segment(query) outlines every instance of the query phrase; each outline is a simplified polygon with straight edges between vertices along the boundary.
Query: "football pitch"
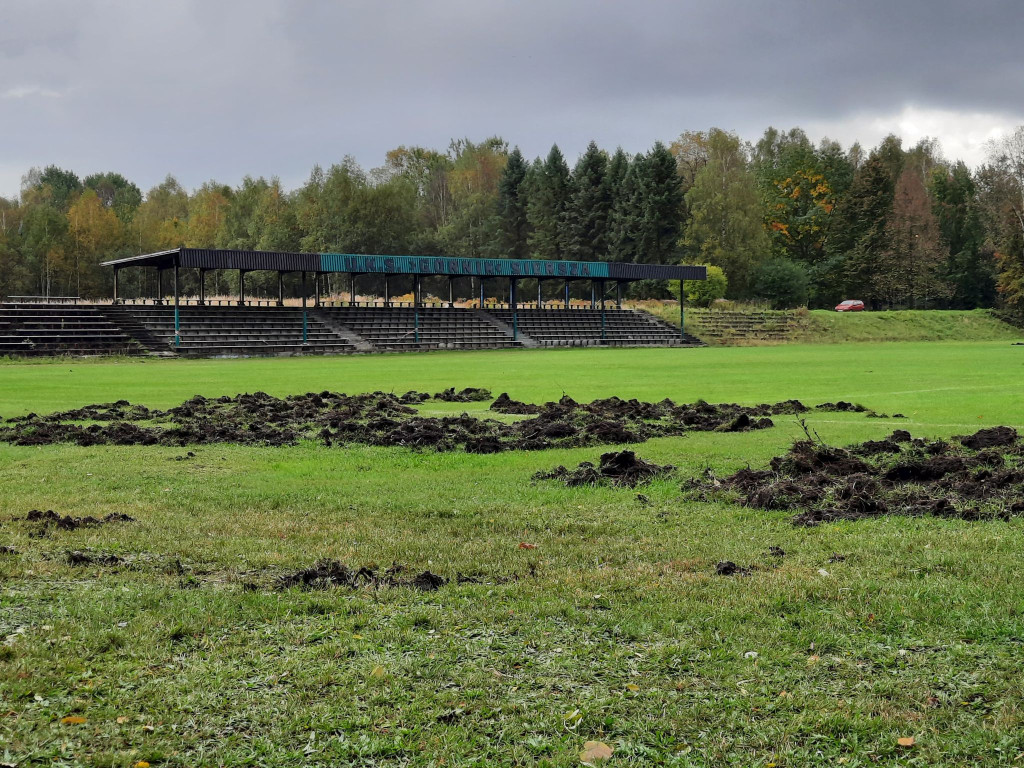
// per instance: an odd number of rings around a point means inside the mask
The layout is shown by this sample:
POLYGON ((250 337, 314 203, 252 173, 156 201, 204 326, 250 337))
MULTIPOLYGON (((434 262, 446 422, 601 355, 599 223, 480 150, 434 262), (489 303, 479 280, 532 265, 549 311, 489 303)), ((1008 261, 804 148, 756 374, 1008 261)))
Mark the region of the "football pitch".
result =
MULTIPOLYGON (((530 350, 276 359, 0 363, 0 417, 6 419, 122 400, 164 410, 198 395, 405 392, 483 387, 529 403, 611 397, 752 405, 798 398, 808 406, 844 400, 902 419, 822 411, 773 416, 774 427, 748 432, 691 432, 630 445, 475 454, 304 440, 295 445, 0 445, 0 713, 0 765, 306 766, 577 765, 600 754, 588 741, 608 745, 610 766, 1017 765, 1024 763, 1024 529, 1021 518, 986 522, 894 515, 808 527, 793 525, 793 511, 752 509, 723 494, 696 495, 687 480, 766 464, 809 433, 833 447, 882 438, 898 428, 924 438, 957 436, 999 424, 1024 432, 1024 348, 1000 341, 681 349, 530 350), (614 448, 629 448, 648 461, 676 466, 674 474, 638 488, 572 487, 532 477, 539 471, 591 461, 614 448), (316 590, 287 586, 285 577, 327 559, 356 571, 438 575, 442 586, 424 590, 397 576, 316 590), (67 529, 24 519, 33 509, 74 517, 128 515, 130 520, 67 529), (720 576, 715 566, 727 560, 750 571, 720 576)), ((415 406, 423 416, 488 416, 489 402, 428 402, 415 406)))

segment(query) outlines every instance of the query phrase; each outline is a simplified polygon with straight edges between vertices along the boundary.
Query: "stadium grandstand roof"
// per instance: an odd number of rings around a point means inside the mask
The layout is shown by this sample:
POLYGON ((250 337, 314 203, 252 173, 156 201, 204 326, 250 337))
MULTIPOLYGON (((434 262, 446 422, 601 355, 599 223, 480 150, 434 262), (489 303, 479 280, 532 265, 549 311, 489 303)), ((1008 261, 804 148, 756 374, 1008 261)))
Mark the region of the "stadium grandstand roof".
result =
POLYGON ((648 279, 663 280, 706 280, 706 266, 636 264, 632 263, 468 258, 430 256, 276 252, 187 248, 183 247, 154 253, 107 261, 102 264, 117 269, 135 267, 151 267, 166 269, 175 267, 220 270, 376 274, 424 275, 559 279, 612 280, 625 282, 648 279))

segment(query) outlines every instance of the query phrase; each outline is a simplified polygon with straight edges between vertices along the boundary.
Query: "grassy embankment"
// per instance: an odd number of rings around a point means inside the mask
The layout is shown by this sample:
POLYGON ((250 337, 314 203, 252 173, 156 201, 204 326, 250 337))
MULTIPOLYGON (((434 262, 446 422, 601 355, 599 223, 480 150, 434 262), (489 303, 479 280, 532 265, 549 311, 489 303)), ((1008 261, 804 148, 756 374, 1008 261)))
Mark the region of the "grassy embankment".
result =
MULTIPOLYGON (((934 310, 908 310, 880 312, 841 313, 825 310, 804 310, 779 312, 756 310, 777 320, 776 326, 785 323, 790 329, 785 343, 837 343, 860 342, 969 341, 1024 340, 1024 330, 1005 323, 987 310, 956 311, 934 310)), ((642 308, 678 326, 679 306, 664 305, 659 302, 641 302, 642 308)), ((686 309, 687 331, 700 337, 703 329, 703 319, 714 314, 714 310, 686 309)), ((724 342, 706 336, 707 343, 751 345, 781 343, 747 338, 739 335, 724 342)), ((774 326, 769 320, 765 327, 774 326)))
MULTIPOLYGON (((680 482, 710 465, 720 472, 763 464, 802 432, 794 418, 779 417, 775 428, 748 434, 697 433, 638 446, 643 457, 680 466, 679 476, 644 489, 646 505, 631 490, 566 488, 529 479, 536 470, 596 458, 601 448, 477 456, 369 448, 201 446, 192 460, 178 461, 182 448, 0 447, 0 542, 19 551, 0 558, 0 754, 17 765, 457 765, 578 765, 583 741, 600 739, 616 749, 611 765, 1017 765, 1024 750, 1021 657, 1024 524, 888 518, 807 529, 792 527, 788 515, 683 498, 680 482), (481 584, 451 584, 432 594, 396 589, 312 592, 244 591, 242 582, 310 564, 319 557, 480 576, 481 584), (32 526, 17 520, 34 507, 78 515, 126 512, 139 522, 31 537, 32 526), (130 558, 129 567, 70 567, 65 552, 90 547, 130 558), (747 578, 718 577, 713 568, 723 558, 762 567, 747 578), (781 567, 771 568, 763 554, 772 545, 787 551, 781 567)), ((834 444, 879 437, 898 425, 920 435, 951 435, 1002 422, 1024 428, 1023 350, 1000 342, 666 350, 566 350, 270 360, 0 364, 0 415, 40 412, 121 398, 163 408, 199 393, 407 390, 474 385, 535 402, 560 396, 759 402, 796 397, 812 403, 845 398, 909 417, 897 422, 847 414, 812 414, 807 421, 834 444)), ((426 403, 428 414, 486 408, 426 403)))

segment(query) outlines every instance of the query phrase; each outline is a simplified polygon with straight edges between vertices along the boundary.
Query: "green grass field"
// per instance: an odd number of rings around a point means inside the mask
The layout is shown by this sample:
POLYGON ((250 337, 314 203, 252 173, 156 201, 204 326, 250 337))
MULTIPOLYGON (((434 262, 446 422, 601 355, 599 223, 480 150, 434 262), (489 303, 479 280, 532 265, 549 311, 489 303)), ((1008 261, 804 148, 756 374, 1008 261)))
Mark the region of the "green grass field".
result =
MULTIPOLYGON (((709 465, 719 472, 764 464, 803 432, 794 417, 777 417, 775 428, 746 434, 699 433, 651 441, 635 448, 643 458, 680 467, 677 476, 641 490, 577 488, 530 481, 534 471, 596 458, 601 448, 475 456, 365 447, 196 447, 189 461, 181 448, 0 447, 0 544, 18 552, 0 556, 0 765, 306 766, 579 765, 584 742, 601 741, 615 749, 609 766, 1020 765, 1024 762, 1024 592, 1024 523, 890 518, 797 529, 789 515, 684 498, 680 484, 709 465), (324 558, 477 577, 427 593, 401 588, 306 592, 243 588, 324 558), (126 512, 138 522, 35 536, 23 516, 34 507, 74 515, 126 512), (119 554, 127 566, 68 566, 66 552, 86 548, 119 554), (746 577, 715 576, 720 559, 762 567, 746 577), (764 552, 773 545, 787 552, 781 567, 771 568, 764 552)), ((993 341, 638 350, 561 350, 224 361, 66 361, 0 364, 0 417, 121 399, 166 408, 198 393, 421 390, 480 385, 527 401, 610 396, 741 402, 851 400, 907 419, 866 419, 861 414, 810 413, 807 423, 836 445, 882 436, 898 426, 922 436, 947 436, 1001 423, 1024 429, 1024 347, 993 341)), ((476 412, 488 405, 427 403, 424 413, 476 412)))

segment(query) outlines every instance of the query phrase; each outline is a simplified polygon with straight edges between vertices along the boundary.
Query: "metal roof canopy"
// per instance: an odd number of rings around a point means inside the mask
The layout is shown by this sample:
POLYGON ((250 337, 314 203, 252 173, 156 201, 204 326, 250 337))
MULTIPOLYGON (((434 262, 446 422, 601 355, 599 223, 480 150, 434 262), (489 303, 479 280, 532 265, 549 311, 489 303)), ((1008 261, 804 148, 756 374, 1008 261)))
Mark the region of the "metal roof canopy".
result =
POLYGON ((459 258, 454 257, 276 252, 182 248, 108 261, 101 264, 118 269, 132 267, 155 267, 159 269, 178 267, 208 270, 224 270, 374 274, 469 276, 482 277, 539 278, 633 281, 646 279, 665 280, 706 280, 706 266, 663 265, 605 262, 459 258))

